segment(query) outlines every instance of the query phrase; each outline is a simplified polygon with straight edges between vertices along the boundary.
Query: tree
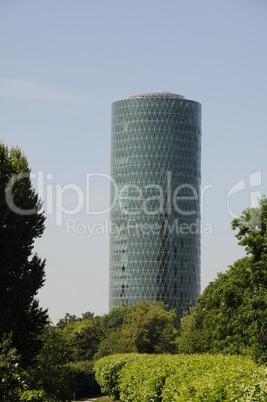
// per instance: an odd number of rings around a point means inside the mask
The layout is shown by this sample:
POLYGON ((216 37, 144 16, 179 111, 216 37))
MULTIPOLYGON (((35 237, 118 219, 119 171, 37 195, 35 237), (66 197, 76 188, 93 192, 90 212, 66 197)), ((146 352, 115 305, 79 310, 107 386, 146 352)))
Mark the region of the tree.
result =
POLYGON ((95 318, 94 313, 88 311, 84 313, 82 313, 82 320, 92 320, 92 321, 97 319, 98 318, 100 317, 96 316, 95 318))
POLYGON ((31 374, 31 382, 32 388, 43 389, 48 399, 50 398, 58 400, 64 400, 69 398, 71 394, 71 390, 69 386, 69 371, 67 364, 71 359, 71 353, 70 348, 63 336, 62 331, 55 329, 48 325, 43 332, 42 337, 43 346, 36 358, 36 364, 31 374))
POLYGON ((31 387, 39 391, 43 390, 46 396, 46 400, 69 400, 75 392, 76 397, 83 397, 88 396, 99 389, 94 379, 93 362, 85 359, 87 353, 93 354, 96 350, 95 345, 88 342, 88 335, 85 330, 88 326, 88 322, 80 321, 76 321, 68 324, 63 330, 49 326, 46 327, 42 335, 43 346, 35 360, 36 363, 29 373, 30 383, 31 387), (80 337, 76 337, 80 329, 80 337), (84 360, 78 360, 80 356, 84 360))
MULTIPOLYGON (((242 259, 234 264, 225 274, 219 273, 217 278, 206 287, 203 293, 198 300, 197 308, 193 309, 191 314, 186 316, 181 319, 180 336, 177 341, 178 345, 178 351, 181 353, 200 353, 220 351, 225 350, 222 345, 222 341, 227 339, 231 348, 228 352, 238 353, 237 349, 241 346, 238 339, 230 338, 230 332, 233 336, 233 331, 230 330, 231 324, 235 322, 236 314, 241 303, 240 299, 246 286, 246 270, 242 267, 246 260, 242 259)), ((235 323, 234 327, 238 333, 240 330, 235 323)))
POLYGON ((122 304, 114 308, 107 314, 99 318, 100 326, 103 332, 103 336, 100 343, 97 351, 94 355, 93 360, 101 359, 100 358, 111 354, 122 353, 124 352, 125 348, 121 341, 122 337, 122 329, 127 320, 127 318, 131 311, 133 307, 123 303, 122 304))
POLYGON ((101 322, 101 326, 104 331, 107 331, 117 329, 121 327, 126 321, 128 316, 131 311, 132 307, 124 303, 122 303, 122 304, 114 308, 107 314, 102 317, 101 322))
POLYGON ((167 311, 163 303, 144 301, 142 301, 133 307, 131 312, 127 318, 127 320, 122 329, 122 342, 124 343, 125 351, 129 352, 150 353, 170 353, 175 351, 175 340, 177 333, 176 329, 174 328, 175 314, 175 309, 173 310, 167 311))
POLYGON ((100 317, 96 316, 95 318, 94 313, 87 311, 89 312, 83 313, 82 314, 82 318, 78 317, 75 315, 71 315, 70 313, 66 313, 64 318, 60 319, 56 325, 56 328, 60 329, 64 329, 67 325, 73 323, 77 321, 89 320, 93 321, 94 320, 100 319, 100 317))
POLYGON ((99 319, 93 320, 86 319, 81 321, 77 321, 70 323, 64 328, 63 332, 64 336, 68 343, 71 349, 72 361, 76 362, 79 361, 92 360, 93 356, 97 351, 100 343, 104 336, 103 332, 100 326, 99 319))
POLYGON ((198 300, 198 304, 190 318, 181 318, 181 337, 178 341, 179 351, 192 353, 206 351, 251 355, 256 361, 267 362, 267 200, 265 196, 259 203, 259 207, 246 209, 240 218, 233 219, 232 228, 238 230, 236 235, 240 245, 245 246, 247 256, 237 261, 224 273, 219 273, 215 281, 211 282, 198 300), (186 345, 191 345, 189 349, 186 345))
POLYGON ((77 321, 81 321, 82 320, 75 315, 71 315, 70 313, 66 313, 64 318, 60 319, 56 325, 56 328, 60 329, 64 329, 68 324, 73 323, 77 321))
POLYGON ((16 397, 25 386, 20 366, 20 357, 17 353, 16 349, 12 345, 12 337, 10 333, 9 335, 3 338, 0 344, 0 400, 16 400, 16 397))
POLYGON ((240 218, 235 218, 232 222, 232 230, 238 230, 238 233, 236 235, 239 245, 245 246, 246 254, 252 256, 252 262, 261 261, 266 261, 267 255, 267 199, 265 195, 259 202, 259 208, 248 208, 245 210, 240 218))
POLYGON ((40 308, 35 298, 39 289, 43 286, 45 275, 44 269, 45 261, 40 259, 37 254, 33 254, 34 240, 43 234, 45 217, 40 210, 40 203, 29 178, 30 171, 27 160, 19 148, 13 148, 9 151, 7 147, 1 143, 0 148, 0 274, 0 338, 6 333, 13 332, 13 345, 21 356, 23 366, 29 365, 41 346, 38 337, 47 321, 47 312, 40 308))
POLYGON ((120 330, 112 330, 107 334, 105 338, 101 341, 97 351, 94 356, 94 360, 97 360, 101 358, 112 354, 123 353, 124 351, 124 347, 122 343, 121 344, 122 334, 120 330))

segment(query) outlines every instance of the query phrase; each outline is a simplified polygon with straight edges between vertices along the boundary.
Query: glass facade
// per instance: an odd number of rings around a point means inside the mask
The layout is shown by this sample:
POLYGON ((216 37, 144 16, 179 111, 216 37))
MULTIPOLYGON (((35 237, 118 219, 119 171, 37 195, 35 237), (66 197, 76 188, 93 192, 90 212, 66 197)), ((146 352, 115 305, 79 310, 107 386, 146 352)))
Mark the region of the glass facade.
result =
POLYGON ((201 105, 194 101, 188 100, 179 95, 163 93, 137 95, 112 103, 111 166, 111 175, 114 180, 111 186, 111 214, 109 304, 110 309, 124 302, 133 305, 144 299, 163 301, 168 307, 177 309, 177 318, 194 306, 200 294, 200 191, 201 169, 200 163, 201 149, 201 105))

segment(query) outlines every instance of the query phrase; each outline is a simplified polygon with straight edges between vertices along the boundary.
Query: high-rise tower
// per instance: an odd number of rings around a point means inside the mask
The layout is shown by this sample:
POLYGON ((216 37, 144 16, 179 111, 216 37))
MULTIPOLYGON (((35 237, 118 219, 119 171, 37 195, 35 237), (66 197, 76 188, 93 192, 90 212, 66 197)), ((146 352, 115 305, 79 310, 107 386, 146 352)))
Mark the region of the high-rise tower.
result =
POLYGON ((201 169, 200 165, 201 147, 201 105, 194 101, 186 99, 182 96, 169 93, 146 93, 131 96, 127 99, 112 103, 111 168, 111 175, 114 180, 111 186, 111 220, 112 228, 110 238, 110 282, 109 299, 110 309, 124 302, 133 305, 144 299, 162 301, 171 308, 176 308, 178 317, 189 310, 190 305, 194 306, 200 293, 200 191, 201 169))

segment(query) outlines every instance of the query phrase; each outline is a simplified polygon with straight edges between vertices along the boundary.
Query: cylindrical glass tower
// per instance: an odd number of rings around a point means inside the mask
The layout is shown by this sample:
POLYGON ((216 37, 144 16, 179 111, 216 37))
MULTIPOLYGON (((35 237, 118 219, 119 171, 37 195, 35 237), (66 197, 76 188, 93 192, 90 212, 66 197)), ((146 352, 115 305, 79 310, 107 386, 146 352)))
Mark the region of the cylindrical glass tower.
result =
POLYGON ((200 163, 201 149, 201 105, 182 96, 168 93, 146 93, 131 96, 127 99, 112 103, 111 175, 114 180, 111 186, 111 208, 110 263, 110 278, 109 301, 110 309, 124 302, 133 305, 144 299, 163 301, 170 308, 176 308, 178 318, 196 304, 200 291, 200 191, 201 169, 200 163))

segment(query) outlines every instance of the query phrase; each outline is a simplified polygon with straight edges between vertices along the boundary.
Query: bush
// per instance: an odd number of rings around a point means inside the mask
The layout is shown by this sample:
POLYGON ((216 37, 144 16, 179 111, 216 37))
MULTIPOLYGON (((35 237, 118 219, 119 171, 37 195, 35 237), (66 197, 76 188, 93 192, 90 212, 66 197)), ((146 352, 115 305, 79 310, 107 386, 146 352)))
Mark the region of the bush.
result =
POLYGON ((100 386, 103 393, 107 393, 116 400, 118 400, 119 396, 118 379, 119 381, 118 375, 123 366, 127 363, 129 363, 140 356, 137 354, 118 354, 116 355, 108 356, 101 359, 96 362, 94 367, 95 371, 95 377, 97 381, 100 386))
POLYGON ((124 401, 141 402, 149 401, 160 402, 161 400, 161 392, 165 382, 166 377, 175 372, 175 367, 171 365, 172 356, 164 355, 152 355, 145 355, 134 360, 124 366, 119 373, 119 392, 120 400, 124 401))
POLYGON ((184 364, 183 369, 178 371, 167 379, 162 391, 162 401, 205 401, 210 402, 229 401, 266 401, 267 395, 267 388, 265 383, 267 376, 267 372, 265 368, 259 367, 248 358, 239 356, 226 356, 196 355, 191 356, 182 356, 184 364))
POLYGON ((12 333, 7 334, 0 341, 0 400, 11 400, 15 401, 20 393, 26 386, 24 379, 25 375, 20 366, 20 355, 18 355, 17 350, 12 345, 12 333))
POLYGON ((106 338, 102 340, 99 346, 98 350, 95 354, 93 358, 95 360, 99 360, 99 359, 104 357, 110 355, 121 353, 123 352, 123 346, 120 341, 122 336, 120 331, 113 331, 108 334, 106 338))
POLYGON ((22 402, 43 402, 46 398, 46 396, 44 390, 29 390, 22 392, 22 393, 19 400, 22 402))
POLYGON ((161 401, 200 402, 221 402, 226 401, 263 402, 267 400, 267 369, 256 365, 253 361, 246 357, 239 356, 205 355, 150 355, 127 354, 123 355, 116 355, 104 358, 98 361, 95 366, 96 372, 96 378, 102 389, 114 398, 119 399, 125 402, 131 401, 138 402, 152 401, 157 402, 161 401))
POLYGON ((93 362, 89 361, 78 361, 80 362, 70 363, 67 366, 69 373, 69 383, 71 391, 75 393, 78 398, 88 397, 90 395, 100 392, 99 386, 96 382, 94 377, 93 362))

